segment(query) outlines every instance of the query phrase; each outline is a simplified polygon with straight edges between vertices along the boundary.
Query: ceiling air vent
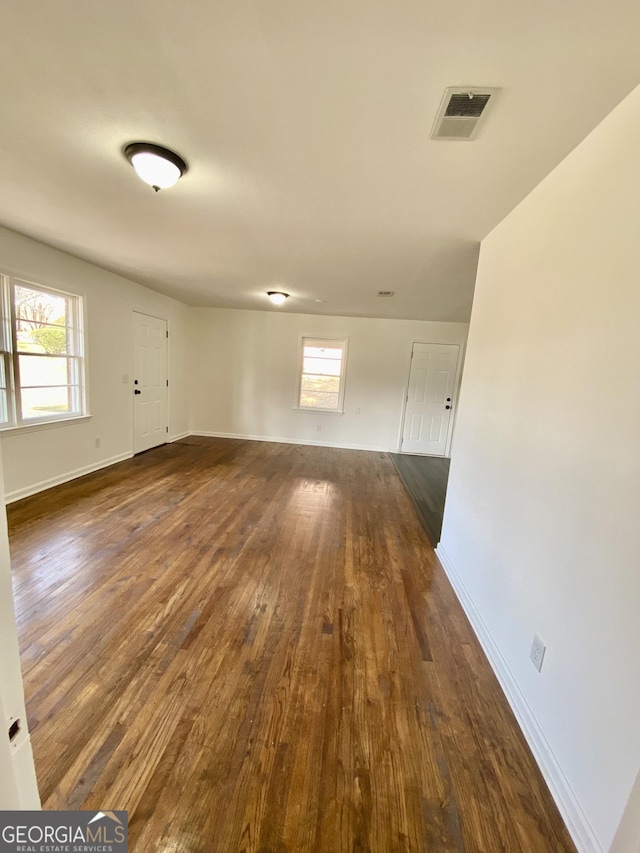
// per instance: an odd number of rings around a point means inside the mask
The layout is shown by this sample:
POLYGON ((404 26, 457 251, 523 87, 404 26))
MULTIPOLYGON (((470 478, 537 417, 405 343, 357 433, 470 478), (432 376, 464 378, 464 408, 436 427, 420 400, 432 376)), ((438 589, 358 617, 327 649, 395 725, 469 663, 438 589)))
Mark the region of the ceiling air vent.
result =
POLYGON ((379 297, 383 297, 388 298, 393 297, 395 293, 396 292, 388 290, 386 291, 382 290, 377 292, 377 296, 379 297))
POLYGON ((431 139, 442 140, 470 141, 475 138, 500 90, 496 88, 462 87, 451 87, 446 90, 438 111, 431 135, 431 139))

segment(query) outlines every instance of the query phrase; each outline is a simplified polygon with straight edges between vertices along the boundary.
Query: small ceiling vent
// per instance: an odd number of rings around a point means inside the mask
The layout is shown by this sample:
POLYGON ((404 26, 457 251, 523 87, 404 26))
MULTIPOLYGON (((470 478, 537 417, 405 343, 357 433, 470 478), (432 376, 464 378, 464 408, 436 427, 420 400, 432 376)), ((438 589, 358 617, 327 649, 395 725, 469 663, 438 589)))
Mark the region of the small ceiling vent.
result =
POLYGON ((438 111, 431 135, 431 139, 442 140, 470 141, 475 138, 500 90, 496 88, 462 87, 451 87, 446 90, 438 111))
POLYGON ((380 297, 389 298, 394 296, 396 292, 392 291, 382 291, 382 290, 377 292, 377 296, 380 297))

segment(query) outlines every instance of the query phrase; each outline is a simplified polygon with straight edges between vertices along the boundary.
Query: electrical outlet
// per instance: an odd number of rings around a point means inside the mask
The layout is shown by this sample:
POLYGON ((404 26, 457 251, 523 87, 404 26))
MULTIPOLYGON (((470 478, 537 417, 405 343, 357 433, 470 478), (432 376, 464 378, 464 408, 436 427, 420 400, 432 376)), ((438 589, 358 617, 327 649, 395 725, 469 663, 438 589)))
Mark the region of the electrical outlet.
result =
POLYGON ((322 429, 322 426, 318 424, 316 427, 316 429, 319 433, 322 429))
POLYGON ((536 633, 534 636, 530 654, 530 658, 536 668, 540 673, 542 666, 546 648, 546 646, 540 637, 536 633))
POLYGON ((125 384, 129 384, 129 374, 125 374, 127 373, 123 374, 122 375, 122 383, 125 384))
POLYGON ((358 415, 360 414, 360 407, 356 407, 355 410, 355 414, 358 415))
POLYGON ((101 439, 100 437, 96 437, 95 440, 95 448, 100 448, 101 444, 101 439))

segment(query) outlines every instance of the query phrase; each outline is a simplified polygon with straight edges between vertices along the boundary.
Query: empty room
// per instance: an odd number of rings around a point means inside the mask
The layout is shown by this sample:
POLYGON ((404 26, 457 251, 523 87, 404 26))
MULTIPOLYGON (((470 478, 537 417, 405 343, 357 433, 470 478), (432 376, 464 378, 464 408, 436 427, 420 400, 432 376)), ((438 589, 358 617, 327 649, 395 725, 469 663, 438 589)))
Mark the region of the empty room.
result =
POLYGON ((640 545, 635 529, 640 511, 640 294, 637 252, 640 211, 640 6, 631 2, 474 4, 428 0, 110 1, 26 0, 3 8, 0 103, 0 491, 5 505, 0 532, 0 850, 163 853, 640 853, 640 545))

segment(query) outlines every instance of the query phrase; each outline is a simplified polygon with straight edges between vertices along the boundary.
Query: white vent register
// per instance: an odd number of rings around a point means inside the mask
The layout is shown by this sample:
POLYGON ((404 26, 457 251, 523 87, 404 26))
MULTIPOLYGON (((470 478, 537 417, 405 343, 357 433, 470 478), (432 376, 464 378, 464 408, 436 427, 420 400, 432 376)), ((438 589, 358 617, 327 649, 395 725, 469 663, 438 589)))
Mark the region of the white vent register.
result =
POLYGON ((469 141, 475 139, 500 90, 496 88, 478 87, 451 87, 446 89, 436 117, 431 136, 434 140, 469 141))

